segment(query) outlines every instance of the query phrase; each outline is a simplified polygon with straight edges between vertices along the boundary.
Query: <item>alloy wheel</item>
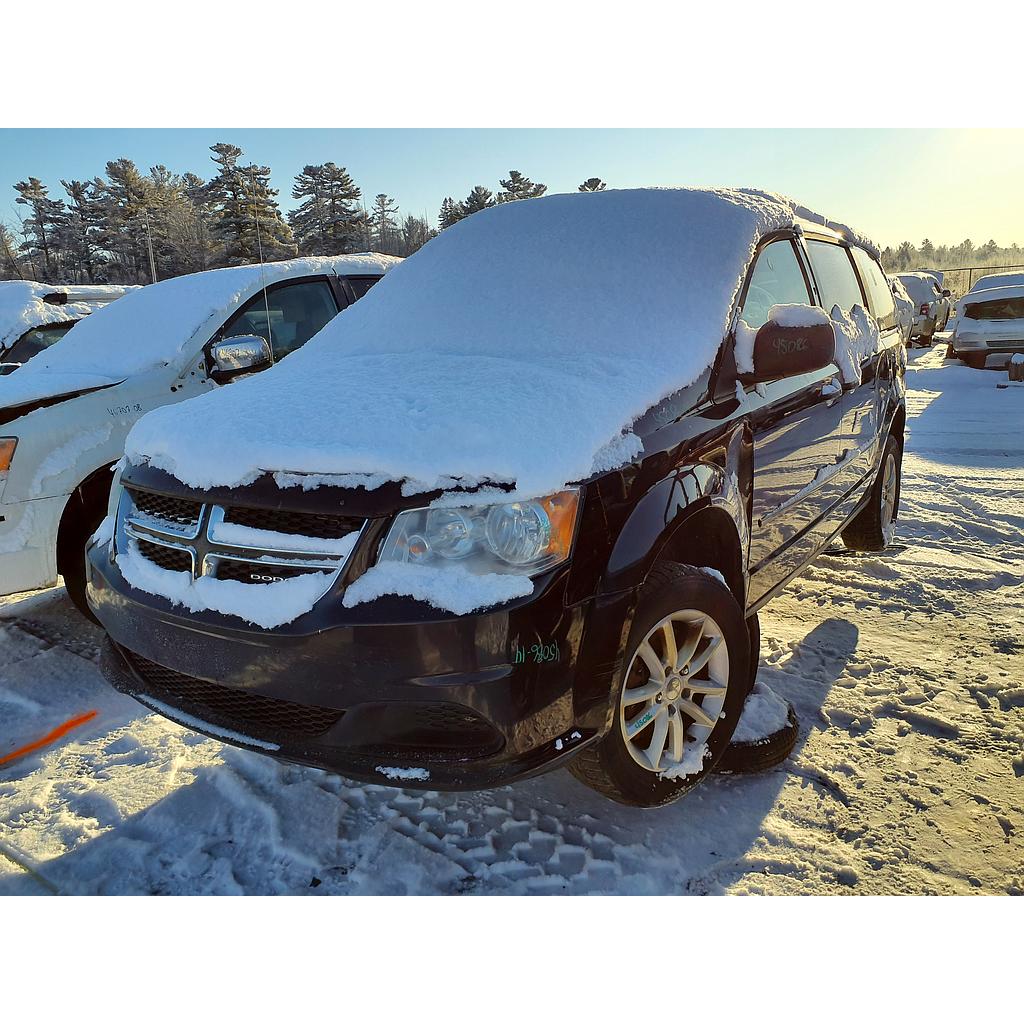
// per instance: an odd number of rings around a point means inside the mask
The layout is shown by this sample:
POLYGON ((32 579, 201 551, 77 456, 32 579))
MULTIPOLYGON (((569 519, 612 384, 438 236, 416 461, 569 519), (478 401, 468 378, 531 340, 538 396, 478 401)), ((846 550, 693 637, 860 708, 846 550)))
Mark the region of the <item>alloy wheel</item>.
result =
POLYGON ((690 608, 672 613, 654 626, 638 646, 630 662, 620 701, 619 716, 620 730, 631 758, 643 769, 669 777, 696 774, 701 770, 704 746, 721 719, 729 682, 729 653, 721 628, 709 615, 690 608))

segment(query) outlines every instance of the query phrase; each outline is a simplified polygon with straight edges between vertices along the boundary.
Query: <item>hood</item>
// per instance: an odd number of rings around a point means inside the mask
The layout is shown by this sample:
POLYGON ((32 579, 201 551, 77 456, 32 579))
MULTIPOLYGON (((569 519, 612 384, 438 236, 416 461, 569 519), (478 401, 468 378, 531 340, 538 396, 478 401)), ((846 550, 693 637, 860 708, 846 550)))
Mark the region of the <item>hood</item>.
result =
POLYGON ((490 482, 514 486, 520 493, 541 494, 628 462, 642 450, 631 423, 664 398, 696 381, 715 358, 726 330, 733 300, 761 234, 795 222, 795 203, 766 193, 728 189, 642 189, 553 196, 511 203, 475 214, 446 229, 281 365, 228 388, 150 413, 133 426, 126 448, 130 460, 148 463, 197 488, 248 483, 264 472, 305 475, 307 487, 317 481, 373 487, 385 481, 403 481, 406 493, 490 482))
POLYGON ((33 377, 20 373, 0 377, 0 424, 10 421, 37 409, 69 400, 82 394, 114 386, 125 379, 103 374, 69 373, 52 372, 44 376, 33 377))
POLYGON ((135 290, 76 325, 73 332, 27 362, 14 376, 45 375, 52 372, 107 374, 122 379, 178 360, 195 334, 204 330, 212 333, 241 300, 251 297, 261 286, 289 278, 321 274, 379 274, 401 261, 396 258, 372 253, 337 257, 316 257, 220 269, 173 278, 135 290))

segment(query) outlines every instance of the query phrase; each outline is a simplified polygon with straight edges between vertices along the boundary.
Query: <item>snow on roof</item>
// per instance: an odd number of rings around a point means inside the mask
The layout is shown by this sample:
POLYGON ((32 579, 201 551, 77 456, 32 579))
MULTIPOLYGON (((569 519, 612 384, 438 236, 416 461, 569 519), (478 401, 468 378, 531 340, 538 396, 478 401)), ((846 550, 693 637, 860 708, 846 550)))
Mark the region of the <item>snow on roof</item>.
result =
POLYGON ((969 294, 979 291, 1014 285, 1024 285, 1024 272, 1005 272, 983 276, 978 279, 971 287, 969 294))
POLYGON ((172 362, 186 347, 192 336, 205 327, 212 331, 236 302, 256 292, 265 281, 268 285, 284 279, 332 272, 351 275, 380 274, 401 261, 397 258, 373 253, 331 257, 313 257, 256 265, 250 265, 198 272, 149 285, 102 309, 75 327, 73 337, 61 340, 24 365, 18 373, 2 380, 29 385, 28 377, 56 370, 66 373, 99 374, 118 380, 162 363, 172 362))
POLYGON ((1008 284, 1000 287, 993 287, 976 291, 972 290, 962 297, 961 304, 965 306, 978 303, 1024 297, 1024 279, 1019 283, 1008 284))
POLYGON ((44 325, 79 320, 126 293, 126 286, 97 286, 53 285, 20 280, 16 281, 0 281, 0 352, 9 347, 28 330, 44 325), (46 296, 54 296, 59 301, 45 301, 46 296))
POLYGON ((640 441, 627 432, 635 419, 663 398, 697 380, 714 359, 726 330, 731 307, 760 235, 793 223, 795 204, 779 196, 737 189, 638 189, 555 195, 500 206, 475 214, 443 232, 280 366, 215 393, 152 412, 137 423, 126 442, 130 459, 149 461, 194 486, 237 485, 267 470, 316 474, 358 474, 405 481, 407 492, 486 481, 514 484, 522 494, 542 494, 628 460, 640 451, 640 441))

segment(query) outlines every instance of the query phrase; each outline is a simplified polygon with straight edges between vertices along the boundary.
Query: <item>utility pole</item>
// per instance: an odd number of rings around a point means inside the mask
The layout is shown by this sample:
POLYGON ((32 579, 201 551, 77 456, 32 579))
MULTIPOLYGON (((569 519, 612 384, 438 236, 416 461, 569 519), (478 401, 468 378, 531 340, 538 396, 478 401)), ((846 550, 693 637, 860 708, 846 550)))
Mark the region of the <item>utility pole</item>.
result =
POLYGON ((157 283, 157 277, 152 239, 148 209, 144 208, 144 213, 147 235, 147 245, 152 283, 157 283))

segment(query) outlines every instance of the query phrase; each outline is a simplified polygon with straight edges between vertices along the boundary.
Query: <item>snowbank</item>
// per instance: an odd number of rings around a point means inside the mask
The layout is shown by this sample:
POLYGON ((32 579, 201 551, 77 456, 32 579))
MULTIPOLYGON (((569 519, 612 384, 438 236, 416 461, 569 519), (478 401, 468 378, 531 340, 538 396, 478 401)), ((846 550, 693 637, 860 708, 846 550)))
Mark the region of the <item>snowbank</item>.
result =
POLYGON ((0 285, 0 353, 11 345, 28 330, 40 326, 79 320, 93 313, 133 288, 125 286, 104 286, 92 285, 87 287, 44 284, 32 281, 2 281, 0 285), (57 293, 67 295, 68 302, 44 302, 43 297, 57 293))
POLYGON ((129 459, 150 462, 196 487, 235 486, 261 472, 355 476, 359 479, 417 481, 425 489, 467 479, 515 484, 520 494, 543 494, 625 462, 641 449, 630 428, 635 418, 673 392, 695 381, 713 359, 725 333, 731 305, 760 235, 795 222, 793 202, 747 189, 644 189, 555 196, 499 206, 465 219, 426 245, 280 367, 219 392, 152 412, 137 423, 126 441, 129 459))
POLYGON ((344 274, 377 274, 400 262, 399 258, 374 254, 361 255, 301 259, 213 270, 169 279, 138 289, 98 311, 75 327, 74 336, 61 340, 26 364, 12 379, 59 370, 68 373, 100 374, 121 379, 155 366, 174 361, 197 332, 214 329, 237 301, 254 293, 263 283, 272 284, 284 278, 333 272, 344 274))

